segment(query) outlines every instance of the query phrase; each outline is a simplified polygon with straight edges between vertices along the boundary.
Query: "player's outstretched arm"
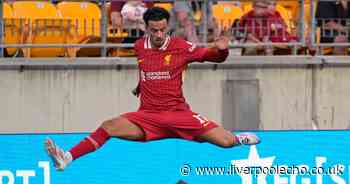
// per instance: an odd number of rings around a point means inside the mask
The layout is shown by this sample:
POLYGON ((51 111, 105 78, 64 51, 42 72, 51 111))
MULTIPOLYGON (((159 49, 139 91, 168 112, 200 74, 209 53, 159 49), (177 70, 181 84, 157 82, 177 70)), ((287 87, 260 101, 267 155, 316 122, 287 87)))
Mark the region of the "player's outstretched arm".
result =
POLYGON ((228 49, 230 40, 230 36, 226 34, 222 34, 217 38, 216 38, 214 42, 208 44, 210 49, 211 48, 212 48, 220 50, 224 50, 228 49))
POLYGON ((229 47, 230 37, 226 35, 220 35, 215 41, 211 43, 209 43, 207 50, 204 55, 204 60, 211 62, 213 62, 220 63, 225 61, 229 54, 229 47))

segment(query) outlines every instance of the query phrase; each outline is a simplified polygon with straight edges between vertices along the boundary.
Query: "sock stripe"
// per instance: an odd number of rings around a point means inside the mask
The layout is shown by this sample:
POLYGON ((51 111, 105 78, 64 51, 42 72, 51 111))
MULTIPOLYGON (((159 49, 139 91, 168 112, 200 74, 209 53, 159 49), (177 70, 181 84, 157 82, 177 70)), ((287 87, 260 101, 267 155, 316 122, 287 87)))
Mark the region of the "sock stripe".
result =
POLYGON ((97 131, 92 132, 89 136, 85 137, 81 142, 72 148, 71 148, 69 152, 71 153, 73 160, 74 160, 86 154, 94 151, 101 147, 109 138, 110 137, 107 131, 101 127, 96 130, 97 131))
POLYGON ((99 143, 89 136, 87 136, 86 139, 92 143, 96 150, 97 149, 100 147, 99 143))

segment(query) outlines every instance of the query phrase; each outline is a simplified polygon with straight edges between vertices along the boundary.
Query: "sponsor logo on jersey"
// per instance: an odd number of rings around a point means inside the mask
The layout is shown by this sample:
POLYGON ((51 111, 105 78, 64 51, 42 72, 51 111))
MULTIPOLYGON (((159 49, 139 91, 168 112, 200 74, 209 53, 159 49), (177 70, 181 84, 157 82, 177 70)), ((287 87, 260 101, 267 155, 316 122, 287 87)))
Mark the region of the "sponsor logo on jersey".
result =
POLYGON ((141 74, 141 79, 142 81, 151 80, 167 80, 171 79, 170 71, 161 71, 151 72, 147 72, 141 71, 140 76, 141 74))

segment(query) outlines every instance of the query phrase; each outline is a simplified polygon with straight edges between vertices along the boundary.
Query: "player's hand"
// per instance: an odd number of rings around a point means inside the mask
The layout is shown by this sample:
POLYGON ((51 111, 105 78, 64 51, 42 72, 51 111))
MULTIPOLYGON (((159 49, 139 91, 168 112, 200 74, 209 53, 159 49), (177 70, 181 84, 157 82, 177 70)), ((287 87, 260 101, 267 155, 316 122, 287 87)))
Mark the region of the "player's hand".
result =
POLYGON ((215 47, 220 50, 223 50, 228 49, 231 38, 231 35, 227 32, 225 32, 219 36, 215 41, 214 43, 214 47, 215 47))
POLYGON ((139 85, 134 89, 132 90, 132 94, 137 97, 139 97, 140 93, 140 89, 139 85))
POLYGON ((250 33, 247 35, 247 42, 257 43, 261 43, 261 42, 257 37, 250 33))

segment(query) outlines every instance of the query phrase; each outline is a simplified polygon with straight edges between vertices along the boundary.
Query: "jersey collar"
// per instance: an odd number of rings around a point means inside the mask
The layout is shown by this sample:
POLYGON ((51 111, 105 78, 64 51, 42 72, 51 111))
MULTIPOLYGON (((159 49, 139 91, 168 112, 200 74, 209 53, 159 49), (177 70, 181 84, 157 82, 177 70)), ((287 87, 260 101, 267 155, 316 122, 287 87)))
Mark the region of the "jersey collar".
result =
MULTIPOLYGON (((150 40, 150 36, 147 35, 144 42, 144 48, 147 49, 152 49, 151 41, 150 40)), ((170 41, 170 36, 167 36, 164 43, 163 44, 159 49, 160 50, 166 50, 168 48, 170 41)))

